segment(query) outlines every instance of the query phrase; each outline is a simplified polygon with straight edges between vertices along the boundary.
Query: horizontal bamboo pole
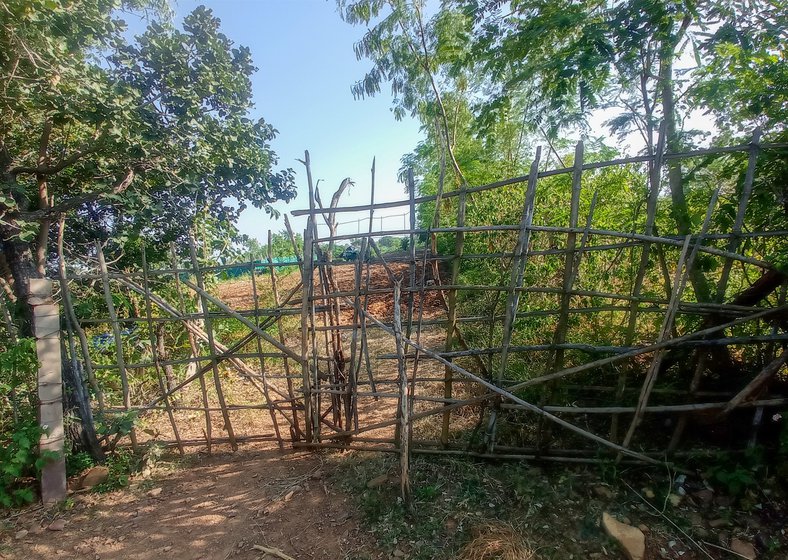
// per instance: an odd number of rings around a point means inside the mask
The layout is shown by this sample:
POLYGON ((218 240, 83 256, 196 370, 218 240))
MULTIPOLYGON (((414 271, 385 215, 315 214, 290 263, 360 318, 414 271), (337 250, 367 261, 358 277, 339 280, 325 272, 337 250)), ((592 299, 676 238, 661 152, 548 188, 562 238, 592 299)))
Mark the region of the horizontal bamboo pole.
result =
MULTIPOLYGON (((735 146, 702 149, 677 153, 667 153, 661 156, 663 160, 678 160, 713 155, 741 152, 749 152, 751 144, 744 144, 735 146)), ((441 193, 441 198, 446 199, 459 196, 463 193, 470 194, 494 189, 525 182, 529 178, 528 174, 509 179, 456 191, 441 193)), ((649 162, 655 159, 655 155, 643 155, 598 162, 587 163, 582 166, 583 171, 598 169, 615 166, 649 162)), ((334 208, 333 213, 347 213, 406 206, 412 204, 410 199, 396 201, 334 208)), ((575 170, 574 166, 539 172, 537 178, 541 178, 564 174, 572 174, 575 170)), ((783 148, 788 147, 788 143, 764 143, 759 145, 762 150, 783 148)), ((419 204, 436 201, 437 195, 428 195, 413 199, 412 203, 419 204)), ((292 216, 300 216, 320 213, 318 210, 304 209, 291 211, 292 216)))

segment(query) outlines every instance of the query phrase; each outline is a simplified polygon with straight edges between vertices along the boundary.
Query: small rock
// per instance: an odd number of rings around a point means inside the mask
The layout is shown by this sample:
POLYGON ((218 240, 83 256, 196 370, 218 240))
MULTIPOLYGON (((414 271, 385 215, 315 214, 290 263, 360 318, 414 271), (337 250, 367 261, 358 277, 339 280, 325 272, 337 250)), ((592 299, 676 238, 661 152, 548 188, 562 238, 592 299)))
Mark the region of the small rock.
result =
POLYGON ((162 488, 158 487, 151 490, 147 492, 147 496, 155 498, 161 495, 162 491, 162 488))
POLYGON ((393 556, 400 558, 406 556, 405 552, 398 548, 394 548, 396 549, 393 552, 393 556))
POLYGON ((109 469, 104 466, 94 466, 87 470, 82 474, 79 487, 82 489, 89 489, 102 483, 106 482, 109 476, 109 469))
POLYGON ((15 534, 15 539, 20 540, 25 538, 29 533, 29 531, 25 529, 24 529, 17 531, 15 534))
POLYGON ((170 552, 172 550, 172 546, 165 546, 163 549, 164 552, 170 552))
POLYGON ((733 501, 730 497, 726 496, 717 496, 714 500, 715 504, 721 507, 729 507, 732 505, 733 501))
POLYGON ((708 489, 703 489, 694 493, 693 495, 698 501, 704 505, 710 504, 714 498, 712 490, 708 489))
POLYGON ((372 489, 377 488, 383 485, 388 482, 389 478, 388 474, 384 474, 376 477, 368 481, 366 485, 368 489, 372 489))
POLYGON ((291 500, 295 493, 295 492, 296 491, 292 490, 286 494, 282 500, 286 502, 291 500))
POLYGON ((619 543, 629 560, 643 560, 645 557, 645 536, 641 530, 626 524, 621 523, 605 512, 602 518, 602 524, 608 535, 619 543))
POLYGON ((62 531, 65 527, 65 520, 61 518, 54 521, 46 528, 51 531, 62 531))
POLYGON ((752 544, 749 543, 736 538, 731 540, 730 547, 732 551, 750 560, 755 560, 756 556, 756 552, 752 544))
POLYGON ((601 498, 606 499, 613 499, 613 493, 608 487, 599 485, 601 486, 595 486, 593 490, 596 495, 601 498))

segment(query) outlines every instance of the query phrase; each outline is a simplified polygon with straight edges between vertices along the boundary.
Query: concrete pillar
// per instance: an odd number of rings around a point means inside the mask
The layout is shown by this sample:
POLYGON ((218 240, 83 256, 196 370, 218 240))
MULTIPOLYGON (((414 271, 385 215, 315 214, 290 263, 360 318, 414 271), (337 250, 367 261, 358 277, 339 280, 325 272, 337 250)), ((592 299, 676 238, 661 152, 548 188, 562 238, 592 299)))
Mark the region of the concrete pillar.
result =
POLYGON ((47 462, 42 471, 41 478, 41 496, 43 504, 49 504, 66 498, 66 475, 64 449, 64 430, 59 308, 52 301, 52 282, 47 279, 30 279, 30 295, 28 302, 32 308, 33 328, 40 368, 38 374, 39 423, 43 431, 39 444, 40 452, 53 452, 57 454, 57 459, 47 462))

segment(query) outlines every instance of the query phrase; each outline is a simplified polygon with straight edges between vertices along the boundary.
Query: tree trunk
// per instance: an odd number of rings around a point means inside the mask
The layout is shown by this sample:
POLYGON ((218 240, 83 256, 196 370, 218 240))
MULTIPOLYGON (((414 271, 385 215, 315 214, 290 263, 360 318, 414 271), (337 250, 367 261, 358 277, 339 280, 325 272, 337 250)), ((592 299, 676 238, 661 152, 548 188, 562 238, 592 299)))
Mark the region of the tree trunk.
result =
POLYGON ((37 268, 31 244, 18 238, 19 228, 13 225, 4 225, 0 227, 1 244, 4 255, 14 281, 13 290, 16 296, 18 305, 16 320, 20 337, 32 337, 32 309, 28 303, 30 296, 30 279, 42 277, 37 268))

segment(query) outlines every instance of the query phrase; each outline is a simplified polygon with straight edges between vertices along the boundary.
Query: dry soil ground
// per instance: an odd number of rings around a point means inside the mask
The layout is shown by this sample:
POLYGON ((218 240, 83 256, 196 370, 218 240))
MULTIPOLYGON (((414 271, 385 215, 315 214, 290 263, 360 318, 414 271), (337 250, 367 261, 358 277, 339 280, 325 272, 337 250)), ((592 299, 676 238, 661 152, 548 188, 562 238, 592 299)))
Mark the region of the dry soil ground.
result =
POLYGON ((352 557, 366 548, 368 558, 374 550, 360 532, 357 518, 346 497, 325 482, 326 470, 320 455, 249 445, 236 454, 225 453, 212 456, 194 456, 187 468, 168 471, 161 468, 150 477, 134 480, 129 488, 107 494, 76 493, 71 496, 65 506, 49 510, 35 509, 26 511, 7 522, 0 547, 0 559, 56 558, 125 559, 149 560, 157 558, 192 559, 260 558, 264 555, 254 545, 276 548, 297 559, 327 559, 352 557))

